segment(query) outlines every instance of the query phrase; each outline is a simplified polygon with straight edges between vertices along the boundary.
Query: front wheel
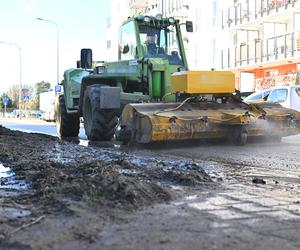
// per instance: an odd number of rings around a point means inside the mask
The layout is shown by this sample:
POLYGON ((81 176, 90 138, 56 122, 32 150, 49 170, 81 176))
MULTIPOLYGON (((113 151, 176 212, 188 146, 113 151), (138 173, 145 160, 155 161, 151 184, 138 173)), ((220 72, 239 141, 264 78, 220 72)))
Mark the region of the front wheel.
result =
POLYGON ((100 97, 101 85, 92 85, 87 88, 84 94, 83 105, 83 115, 85 132, 89 140, 96 141, 103 140, 107 141, 112 139, 115 133, 118 122, 118 118, 114 109, 100 109, 100 97))

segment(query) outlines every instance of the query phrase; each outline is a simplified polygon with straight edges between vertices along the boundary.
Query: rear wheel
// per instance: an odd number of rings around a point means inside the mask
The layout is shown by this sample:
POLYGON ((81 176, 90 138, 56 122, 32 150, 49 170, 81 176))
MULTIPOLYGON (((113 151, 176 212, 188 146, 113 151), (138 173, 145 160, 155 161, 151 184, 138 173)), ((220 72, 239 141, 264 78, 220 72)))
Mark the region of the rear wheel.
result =
POLYGON ((79 133, 80 123, 78 114, 68 114, 66 108, 65 102, 64 95, 59 95, 56 101, 55 109, 56 123, 57 132, 59 137, 77 137, 79 133))
POLYGON ((115 110, 109 109, 100 109, 100 97, 101 85, 92 85, 87 88, 84 94, 83 107, 83 116, 84 122, 85 132, 89 140, 97 141, 102 140, 111 140, 115 133, 118 122, 118 118, 116 114, 115 110))

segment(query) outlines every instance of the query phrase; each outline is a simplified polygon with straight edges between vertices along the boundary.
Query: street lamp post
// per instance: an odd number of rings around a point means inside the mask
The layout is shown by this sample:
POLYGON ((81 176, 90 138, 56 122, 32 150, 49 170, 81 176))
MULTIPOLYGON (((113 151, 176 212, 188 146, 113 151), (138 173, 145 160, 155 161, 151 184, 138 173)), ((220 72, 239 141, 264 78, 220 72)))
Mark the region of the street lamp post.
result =
POLYGON ((36 18, 37 20, 51 23, 55 25, 57 33, 57 83, 56 83, 58 86, 59 82, 59 28, 58 24, 54 21, 41 18, 36 18))
MULTIPOLYGON (((9 42, 1 41, 0 42, 0 43, 5 44, 12 46, 14 46, 18 48, 19 52, 19 101, 18 106, 19 110, 21 110, 21 106, 22 92, 22 52, 21 48, 18 44, 9 42)), ((21 118, 21 115, 20 116, 21 118)))

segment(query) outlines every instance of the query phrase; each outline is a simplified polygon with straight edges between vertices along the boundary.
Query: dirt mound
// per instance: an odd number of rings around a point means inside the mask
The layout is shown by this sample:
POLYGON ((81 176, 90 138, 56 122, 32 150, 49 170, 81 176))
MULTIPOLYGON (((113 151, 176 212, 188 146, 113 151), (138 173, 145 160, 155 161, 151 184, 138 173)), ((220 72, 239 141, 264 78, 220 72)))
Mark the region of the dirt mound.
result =
POLYGON ((91 202, 100 205, 128 207, 135 207, 147 205, 157 202, 170 200, 171 196, 169 192, 157 183, 149 182, 145 181, 141 178, 127 176, 118 171, 119 167, 98 160, 86 163, 64 165, 50 162, 44 164, 36 163, 31 163, 31 168, 26 170, 19 168, 15 168, 20 177, 25 178, 30 181, 32 188, 36 191, 34 195, 35 200, 43 203, 43 205, 54 205, 53 209, 57 209, 63 205, 63 201, 67 198, 77 201, 82 201, 91 202))
POLYGON ((6 128, 1 125, 0 126, 0 135, 7 135, 12 134, 12 131, 6 128))
POLYGON ((185 161, 152 158, 123 152, 118 149, 107 149, 96 147, 85 147, 59 140, 53 137, 39 134, 30 134, 13 131, 0 127, 0 161, 4 163, 6 167, 10 167, 16 174, 17 179, 26 181, 34 192, 24 200, 30 200, 47 211, 58 211, 66 208, 66 200, 90 202, 96 205, 112 207, 120 207, 128 209, 135 208, 159 202, 168 201, 172 198, 173 191, 171 187, 176 185, 189 186, 211 181, 208 175, 197 164, 185 161))
POLYGON ((65 141, 61 141, 51 136, 13 131, 0 126, 0 162, 3 166, 1 169, 12 170, 12 175, 0 179, 0 188, 4 189, 9 187, 9 183, 14 183, 12 189, 7 191, 0 201, 2 208, 0 235, 0 249, 37 249, 41 248, 54 249, 62 249, 58 246, 72 242, 70 250, 75 246, 80 249, 90 249, 85 239, 94 239, 103 228, 104 224, 109 221, 120 222, 124 220, 124 216, 134 210, 159 203, 167 202, 185 194, 192 187, 199 187, 203 184, 211 181, 210 177, 202 170, 201 166, 192 161, 164 156, 160 157, 155 154, 147 154, 143 151, 135 151, 130 148, 105 148, 94 145, 87 147, 65 141), (19 190, 13 187, 22 182, 23 188, 19 190), (38 240, 35 235, 39 235, 38 240))

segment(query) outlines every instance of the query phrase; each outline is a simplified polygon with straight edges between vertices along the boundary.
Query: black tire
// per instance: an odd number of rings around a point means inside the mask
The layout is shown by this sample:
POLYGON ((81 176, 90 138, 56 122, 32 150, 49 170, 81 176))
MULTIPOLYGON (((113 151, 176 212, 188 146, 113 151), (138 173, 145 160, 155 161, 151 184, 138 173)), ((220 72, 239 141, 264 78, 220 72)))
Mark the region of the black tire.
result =
POLYGON ((100 97, 101 85, 92 85, 87 88, 84 94, 83 105, 83 115, 85 132, 89 140, 98 141, 102 140, 107 141, 112 139, 115 133, 118 122, 118 118, 116 114, 115 110, 109 109, 100 109, 100 97))
POLYGON ((61 95, 57 98, 55 107, 56 125, 57 133, 59 137, 77 137, 79 133, 80 126, 79 115, 77 114, 68 114, 66 108, 64 95, 61 95))

